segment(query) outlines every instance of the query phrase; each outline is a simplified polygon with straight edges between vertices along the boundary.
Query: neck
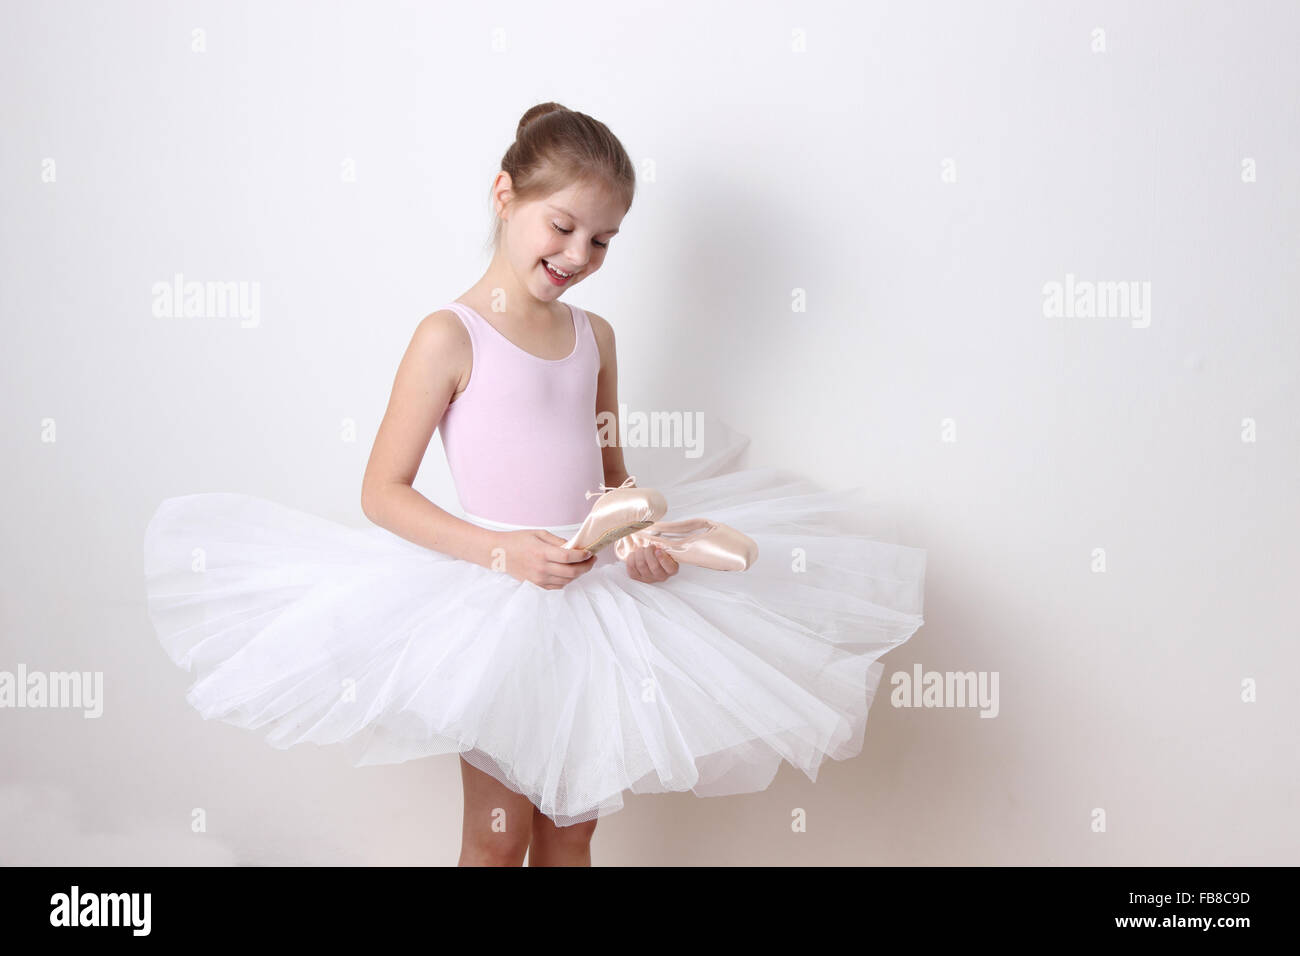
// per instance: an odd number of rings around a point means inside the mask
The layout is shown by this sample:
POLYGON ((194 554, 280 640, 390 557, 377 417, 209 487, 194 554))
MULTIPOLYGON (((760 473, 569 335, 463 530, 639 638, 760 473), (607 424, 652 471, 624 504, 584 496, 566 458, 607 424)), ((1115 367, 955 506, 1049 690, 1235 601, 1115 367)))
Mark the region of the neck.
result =
POLYGON ((489 308, 494 302, 503 301, 506 313, 526 321, 547 322, 555 317, 555 300, 540 299, 521 283, 502 253, 498 251, 493 257, 485 273, 461 298, 482 303, 489 308))

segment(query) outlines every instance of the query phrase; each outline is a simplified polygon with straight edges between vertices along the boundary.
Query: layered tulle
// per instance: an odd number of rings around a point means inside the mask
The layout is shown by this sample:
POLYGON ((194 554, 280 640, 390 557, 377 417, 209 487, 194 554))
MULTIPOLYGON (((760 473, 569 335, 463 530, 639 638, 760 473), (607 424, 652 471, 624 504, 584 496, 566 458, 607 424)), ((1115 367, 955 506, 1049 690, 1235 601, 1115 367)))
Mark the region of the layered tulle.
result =
POLYGON ((717 424, 714 444, 703 458, 655 476, 651 457, 627 452, 639 485, 659 487, 670 506, 664 521, 703 515, 741 530, 758 542, 759 560, 744 573, 721 572, 687 565, 664 583, 636 582, 606 548, 591 571, 554 591, 415 545, 375 526, 349 527, 253 496, 203 493, 164 500, 145 531, 145 569, 149 611, 164 649, 196 677, 186 697, 202 716, 261 731, 273 746, 340 743, 359 766, 455 752, 527 798, 561 826, 620 810, 624 794, 690 790, 705 797, 765 789, 784 759, 815 780, 822 760, 858 754, 887 653, 921 627, 925 552, 851 531, 862 514, 853 492, 822 490, 793 472, 734 468, 745 438, 717 424))

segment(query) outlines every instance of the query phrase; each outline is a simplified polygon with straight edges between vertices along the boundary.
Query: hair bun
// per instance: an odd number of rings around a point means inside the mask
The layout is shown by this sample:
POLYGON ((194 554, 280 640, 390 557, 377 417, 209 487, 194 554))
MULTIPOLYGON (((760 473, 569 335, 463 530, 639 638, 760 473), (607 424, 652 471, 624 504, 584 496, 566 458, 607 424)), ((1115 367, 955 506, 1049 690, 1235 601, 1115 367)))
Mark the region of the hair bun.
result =
POLYGON ((526 112, 518 123, 516 138, 520 136, 527 125, 542 116, 554 112, 568 110, 563 105, 553 102, 547 102, 533 106, 526 112))
POLYGON ((498 178, 494 176, 488 197, 494 221, 493 234, 489 244, 493 253, 501 247, 508 207, 537 201, 569 186, 591 186, 615 200, 625 211, 630 208, 635 191, 636 179, 633 163, 623 146, 605 124, 584 113, 555 102, 541 102, 528 109, 519 120, 514 140, 509 144, 500 162, 499 171, 509 177, 510 195, 503 200, 497 193, 498 178))

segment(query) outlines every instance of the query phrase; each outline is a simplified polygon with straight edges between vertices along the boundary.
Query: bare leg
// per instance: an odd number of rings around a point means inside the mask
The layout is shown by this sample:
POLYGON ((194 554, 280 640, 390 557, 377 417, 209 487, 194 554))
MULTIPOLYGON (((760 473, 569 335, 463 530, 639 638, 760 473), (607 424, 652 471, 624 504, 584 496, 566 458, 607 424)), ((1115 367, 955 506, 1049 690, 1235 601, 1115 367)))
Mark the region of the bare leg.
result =
POLYGON ((461 763, 464 797, 464 813, 459 866, 522 866, 531 838, 535 807, 526 797, 511 790, 495 778, 471 765, 461 756, 461 763))
POLYGON ((590 843, 597 823, 596 819, 565 827, 559 827, 549 818, 534 808, 531 845, 529 849, 529 866, 591 866, 590 843))

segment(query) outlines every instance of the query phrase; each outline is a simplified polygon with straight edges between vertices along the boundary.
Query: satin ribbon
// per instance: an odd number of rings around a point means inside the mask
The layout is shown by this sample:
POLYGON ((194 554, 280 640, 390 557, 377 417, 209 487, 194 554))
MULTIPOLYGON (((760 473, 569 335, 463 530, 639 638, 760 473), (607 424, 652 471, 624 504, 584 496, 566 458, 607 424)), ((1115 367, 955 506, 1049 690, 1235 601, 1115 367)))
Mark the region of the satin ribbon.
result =
POLYGON ((668 510, 663 494, 654 489, 635 487, 635 476, 629 475, 619 486, 611 486, 601 483, 596 492, 586 491, 586 497, 599 496, 585 520, 566 541, 565 546, 571 548, 603 548, 612 535, 630 526, 645 525, 661 517, 668 510))
POLYGON ((629 475, 621 485, 617 486, 609 486, 602 483, 598 485, 598 491, 586 491, 584 496, 588 499, 594 496, 599 495, 622 488, 633 487, 635 482, 635 476, 629 475))

